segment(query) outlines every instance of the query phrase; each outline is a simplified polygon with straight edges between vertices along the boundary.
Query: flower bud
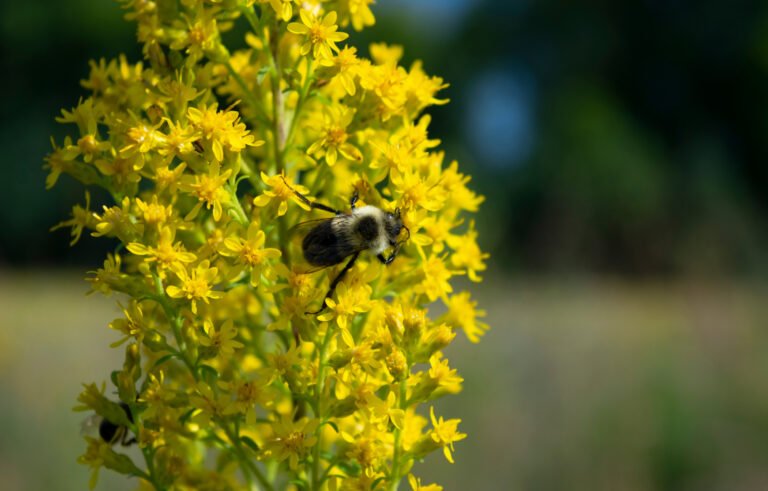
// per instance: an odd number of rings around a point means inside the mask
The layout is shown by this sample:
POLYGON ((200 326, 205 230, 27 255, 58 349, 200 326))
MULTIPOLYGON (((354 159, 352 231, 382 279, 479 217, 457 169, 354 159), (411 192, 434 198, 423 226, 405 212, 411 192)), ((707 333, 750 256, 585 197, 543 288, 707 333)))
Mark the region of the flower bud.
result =
POLYGON ((401 309, 392 307, 388 307, 385 312, 385 323, 391 334, 393 340, 400 340, 404 332, 403 319, 403 313, 401 309))
POLYGON ((144 336, 143 343, 149 349, 154 352, 159 352, 166 351, 168 348, 167 342, 164 336, 155 330, 147 330, 144 336))
POLYGON ((414 352, 419 344, 425 325, 425 316, 423 311, 413 308, 406 308, 404 312, 403 326, 404 330, 403 339, 403 344, 409 352, 414 352))
POLYGON ((432 395, 440 384, 435 380, 427 376, 422 372, 419 376, 417 381, 412 390, 412 394, 410 400, 416 403, 419 403, 430 399, 432 395))
POLYGON ((330 411, 332 416, 335 417, 342 418, 350 415, 354 413, 357 408, 357 399, 353 396, 349 396, 342 400, 335 402, 332 407, 330 411))
POLYGON ((349 364, 352 358, 352 351, 348 349, 344 349, 336 352, 332 355, 328 361, 328 365, 332 367, 337 370, 349 364))
POLYGON ((216 43, 214 47, 210 49, 205 51, 206 56, 212 61, 218 63, 227 63, 230 57, 230 53, 224 45, 220 43, 216 43))
POLYGON ((421 362, 426 361, 436 352, 439 351, 449 345, 457 334, 446 324, 441 324, 434 327, 424 334, 422 341, 419 345, 423 347, 417 352, 417 361, 421 362))
POLYGON ((403 354, 399 349, 394 349, 386 358, 386 365, 389 372, 394 378, 396 380, 401 380, 408 374, 408 369, 406 357, 403 354))

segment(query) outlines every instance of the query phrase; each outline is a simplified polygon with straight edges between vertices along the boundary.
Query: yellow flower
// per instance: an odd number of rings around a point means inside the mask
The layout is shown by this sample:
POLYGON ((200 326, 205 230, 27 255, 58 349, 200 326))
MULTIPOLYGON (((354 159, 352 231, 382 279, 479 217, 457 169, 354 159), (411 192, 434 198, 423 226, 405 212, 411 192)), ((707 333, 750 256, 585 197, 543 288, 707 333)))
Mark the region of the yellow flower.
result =
POLYGON ((457 370, 449 368, 448 360, 443 358, 442 354, 439 352, 431 356, 429 361, 430 365, 428 372, 429 378, 436 384, 438 389, 448 393, 457 393, 461 391, 463 378, 457 375, 457 370))
POLYGON ((161 155, 171 155, 179 157, 188 154, 193 151, 193 143, 196 139, 195 130, 194 126, 185 126, 180 123, 176 123, 166 117, 163 121, 167 124, 168 128, 167 134, 160 140, 161 145, 159 146, 158 151, 161 155))
POLYGON ((426 75, 422 68, 421 61, 416 61, 412 65, 403 85, 407 100, 405 106, 406 113, 415 115, 428 106, 433 105, 444 105, 450 101, 447 99, 439 99, 435 97, 436 93, 448 86, 441 77, 431 77, 426 75))
POLYGON ((453 274, 446 266, 444 260, 436 256, 432 256, 422 262, 422 267, 424 278, 420 284, 416 285, 415 291, 423 293, 428 297, 430 301, 434 301, 439 298, 443 298, 446 294, 452 292, 453 289, 449 282, 450 279, 453 274))
POLYGON ((419 207, 432 212, 438 211, 443 207, 448 195, 439 185, 440 177, 436 173, 425 178, 416 172, 411 171, 403 172, 392 171, 390 178, 394 191, 395 196, 399 196, 399 202, 403 208, 412 209, 419 207))
POLYGON ((121 206, 113 206, 111 207, 103 206, 103 215, 93 214, 95 232, 91 233, 94 237, 107 236, 115 236, 121 238, 121 240, 131 240, 137 233, 137 228, 134 223, 132 218, 130 199, 127 197, 122 200, 121 206))
POLYGON ((156 187, 158 193, 167 190, 170 194, 175 194, 177 188, 181 181, 181 177, 186 167, 186 163, 182 163, 171 169, 167 166, 163 166, 156 169, 154 178, 156 187))
POLYGON ((224 407, 222 412, 224 415, 243 414, 246 416, 246 424, 251 425, 256 423, 257 405, 266 406, 271 405, 275 396, 266 384, 266 381, 259 382, 251 380, 237 380, 230 382, 219 382, 219 386, 223 389, 229 391, 235 395, 234 400, 224 407))
POLYGON ((204 55, 205 51, 213 49, 217 44, 219 35, 217 23, 214 17, 216 11, 203 9, 196 9, 197 15, 193 18, 185 17, 174 22, 174 30, 175 40, 170 44, 170 48, 176 50, 184 50, 189 55, 191 60, 199 60, 204 55))
POLYGON ((93 163, 96 167, 104 176, 111 177, 118 188, 124 188, 128 186, 133 185, 141 180, 141 174, 138 172, 144 167, 144 160, 140 154, 136 154, 124 157, 118 155, 114 149, 111 149, 109 157, 96 159, 93 163))
POLYGON ((420 479, 416 478, 413 474, 408 474, 408 481, 411 487, 412 491, 441 491, 443 490, 442 486, 436 484, 422 485, 420 479))
POLYGON ((486 311, 476 309, 477 302, 470 300, 470 292, 462 292, 449 297, 447 305, 448 311, 444 317, 445 321, 453 325, 463 329, 468 339, 476 344, 489 328, 489 325, 477 319, 486 315, 486 311))
POLYGON ((349 331, 346 327, 340 329, 342 344, 347 348, 343 351, 338 352, 344 359, 349 359, 349 367, 361 370, 372 375, 376 374, 381 365, 377 358, 377 350, 373 347, 373 343, 367 340, 362 340, 357 344, 349 331))
POLYGON ((127 245, 127 249, 132 253, 139 256, 149 256, 144 261, 157 263, 158 270, 165 270, 179 266, 183 263, 189 263, 195 261, 196 257, 193 253, 185 251, 183 244, 174 242, 175 234, 175 230, 170 227, 161 227, 159 230, 159 238, 155 247, 148 246, 137 242, 132 242, 127 245))
POLYGON ((171 205, 164 206, 158 203, 158 196, 153 194, 151 203, 145 202, 138 198, 136 198, 136 206, 142 215, 144 223, 148 225, 157 226, 162 225, 172 217, 173 213, 173 206, 171 205))
POLYGON ((181 282, 181 288, 174 285, 169 285, 166 289, 167 294, 173 298, 184 298, 191 301, 191 310, 195 315, 197 312, 197 300, 202 300, 206 303, 209 303, 209 299, 216 299, 222 297, 224 293, 212 290, 218 275, 218 268, 210 266, 209 260, 204 260, 189 273, 185 267, 181 265, 176 265, 173 270, 181 282))
MULTIPOLYGON (((268 0, 277 15, 284 21, 289 21, 293 15, 292 4, 295 0, 268 0)), ((299 3, 297 0, 295 3, 299 3)))
POLYGON ((458 172, 458 163, 453 161, 448 168, 443 171, 440 183, 447 193, 449 202, 458 208, 472 212, 476 212, 479 208, 479 205, 484 201, 484 197, 479 195, 468 189, 466 185, 472 179, 468 176, 465 176, 458 172))
POLYGON ((164 135, 156 129, 163 123, 152 126, 142 123, 134 127, 129 128, 126 134, 127 140, 127 144, 120 149, 121 155, 130 155, 137 152, 142 154, 150 151, 164 143, 164 135))
POLYGON ((165 384, 165 373, 160 369, 157 373, 148 373, 148 380, 146 386, 139 397, 138 402, 146 404, 147 408, 141 416, 145 419, 151 419, 166 406, 171 403, 175 396, 172 390, 169 390, 165 384))
POLYGON ((129 305, 128 309, 122 308, 123 313, 125 317, 113 320, 109 325, 110 328, 121 333, 123 337, 109 346, 116 347, 122 344, 129 339, 133 338, 140 342, 142 341, 144 333, 147 328, 142 309, 137 301, 131 301, 129 305))
POLYGON ((220 248, 220 253, 225 256, 231 256, 236 257, 238 262, 248 267, 250 271, 250 283, 254 288, 258 287, 263 269, 267 260, 277 258, 281 256, 281 251, 273 248, 264 248, 265 238, 265 234, 257 222, 252 222, 248 228, 246 238, 234 236, 224 239, 223 248, 220 248))
POLYGON ((65 148, 71 145, 71 139, 68 135, 64 140, 64 147, 58 147, 52 137, 51 142, 53 151, 45 157, 45 163, 44 168, 50 171, 46 179, 46 189, 50 190, 57 182, 62 172, 72 172, 74 165, 65 148))
POLYGON ((55 120, 60 123, 75 123, 78 127, 79 131, 81 135, 95 134, 97 130, 97 122, 99 118, 98 110, 94 105, 94 98, 88 98, 79 101, 78 105, 70 111, 64 110, 61 111, 62 115, 55 120))
POLYGON ((107 258, 103 261, 103 267, 93 271, 88 272, 94 275, 85 279, 91 283, 91 291, 98 291, 108 296, 114 289, 120 288, 128 276, 120 271, 122 260, 120 254, 112 254, 108 253, 107 258))
POLYGON ((335 44, 348 38, 348 34, 341 32, 337 32, 338 27, 336 24, 337 18, 337 14, 334 10, 326 14, 321 21, 313 14, 303 8, 300 12, 301 23, 295 22, 288 24, 288 31, 305 37, 304 43, 301 47, 301 54, 306 55, 311 51, 314 58, 324 64, 331 64, 332 52, 340 50, 335 44))
POLYGON ((205 428, 209 428, 213 425, 212 420, 213 418, 221 415, 228 402, 225 398, 225 394, 216 394, 211 386, 202 381, 194 384, 194 389, 189 398, 189 402, 194 410, 192 418, 199 427, 205 428))
POLYGON ((387 441, 389 436, 386 432, 377 430, 374 426, 370 425, 364 428, 359 434, 352 435, 344 431, 341 432, 341 438, 348 447, 345 453, 347 457, 356 461, 363 469, 363 474, 368 474, 380 465, 386 459, 388 451, 387 441))
POLYGON ((289 469, 298 469, 299 458, 303 458, 318 441, 315 432, 319 424, 317 419, 303 418, 297 421, 293 421, 293 415, 285 415, 273 423, 274 436, 266 442, 263 452, 266 459, 275 459, 279 462, 289 459, 289 469))
POLYGON ((231 196, 229 191, 223 187, 233 171, 229 169, 220 174, 220 163, 215 161, 210 164, 208 174, 195 175, 181 185, 181 189, 195 195, 198 199, 198 202, 192 210, 186 215, 185 220, 193 220, 197 215, 204 203, 207 209, 213 209, 213 219, 218 222, 221 218, 223 210, 223 205, 228 204, 231 196))
POLYGON ((293 346, 284 353, 274 353, 267 356, 269 365, 268 372, 270 379, 281 377, 287 380, 293 376, 294 372, 301 368, 303 362, 298 346, 293 346))
POLYGON ((454 442, 463 440, 467 435, 457 431, 458 425, 461 421, 460 419, 453 419, 445 421, 442 416, 438 420, 435 416, 434 407, 430 406, 430 417, 433 427, 430 436, 434 441, 443 447, 444 454, 446 458, 450 463, 454 463, 451 451, 454 451, 454 442))
POLYGON ((328 311, 318 316, 319 320, 325 322, 335 319, 338 326, 342 329, 346 329, 350 321, 359 313, 365 312, 370 309, 370 305, 366 298, 370 293, 370 288, 349 289, 346 284, 342 283, 336 288, 337 300, 330 298, 325 299, 328 311))
POLYGON ((361 162, 363 157, 359 149, 353 145, 347 142, 349 135, 346 130, 347 127, 351 122, 354 116, 353 112, 340 106, 336 106, 327 109, 322 116, 322 123, 319 125, 321 129, 321 137, 317 140, 307 149, 307 153, 311 155, 319 153, 324 156, 328 165, 332 166, 337 162, 338 153, 350 160, 361 162))
POLYGON ((466 234, 460 237, 456 236, 449 238, 449 245, 455 250, 451 255, 451 262, 453 266, 461 269, 465 269, 470 280, 476 282, 481 281, 481 278, 477 273, 486 269, 486 265, 484 261, 489 257, 489 253, 483 253, 476 242, 477 234, 473 220, 466 234))
POLYGON ((64 148, 64 157, 67 160, 74 160, 77 156, 82 155, 84 162, 88 163, 92 161, 94 157, 113 148, 109 142, 99 141, 95 134, 86 134, 77 140, 77 145, 66 145, 64 148))
POLYGON ((370 7, 376 0, 341 0, 339 3, 339 8, 345 21, 341 23, 344 27, 350 20, 355 31, 360 31, 364 28, 375 24, 375 19, 370 7))
POLYGON ((188 119, 204 141, 210 143, 215 159, 220 162, 224 159, 224 149, 234 152, 239 152, 247 146, 259 146, 265 144, 262 140, 257 141, 241 121, 238 112, 228 110, 218 111, 216 103, 211 105, 204 105, 199 108, 189 108, 187 115, 188 119))
MULTIPOLYGON (((235 339, 238 334, 237 328, 235 328, 232 320, 228 320, 217 330, 210 319, 205 319, 203 326, 204 336, 200 337, 200 345, 211 349, 211 357, 218 357, 223 355, 229 357, 233 354, 235 350, 243 347, 244 345, 235 339)), ((169 285, 169 295, 171 295, 169 285)))
POLYGON ((91 227, 95 226, 93 215, 89 209, 90 205, 90 195, 86 190, 85 197, 85 206, 75 205, 72 210, 72 218, 61 222, 50 229, 53 231, 65 227, 71 227, 71 234, 72 238, 70 242, 70 247, 78 242, 85 227, 91 227))
POLYGON ((284 216, 288 208, 287 202, 291 200, 308 212, 311 208, 297 196, 294 190, 303 195, 309 194, 309 190, 305 187, 297 184, 291 183, 287 177, 283 175, 268 176, 262 171, 261 178, 264 183, 271 188, 259 196, 254 199, 253 204, 259 207, 264 207, 274 202, 278 203, 277 217, 284 216))
POLYGON ((345 46, 332 59, 333 65, 332 69, 335 73, 332 80, 337 80, 349 95, 355 95, 356 91, 355 79, 357 74, 356 69, 360 64, 360 60, 356 57, 357 49, 353 47, 345 46))
POLYGON ((423 246, 432 245, 432 251, 438 254, 444 250, 446 242, 456 240, 462 240, 457 236, 451 233, 451 229, 456 226, 455 220, 448 219, 442 215, 435 216, 431 215, 423 219, 420 223, 423 233, 419 233, 413 234, 412 239, 415 243, 423 246))

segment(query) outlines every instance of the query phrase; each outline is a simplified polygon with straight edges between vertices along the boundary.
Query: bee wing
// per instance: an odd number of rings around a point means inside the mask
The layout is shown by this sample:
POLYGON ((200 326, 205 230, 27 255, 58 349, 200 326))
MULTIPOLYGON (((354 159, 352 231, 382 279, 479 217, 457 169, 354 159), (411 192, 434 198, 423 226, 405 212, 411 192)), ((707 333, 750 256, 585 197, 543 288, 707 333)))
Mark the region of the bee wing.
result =
POLYGON ((295 225, 289 229, 289 233, 292 237, 297 235, 302 238, 313 228, 321 223, 326 222, 332 219, 334 217, 328 217, 326 218, 321 218, 308 220, 300 222, 295 225))
POLYGON ((101 423, 102 419, 99 415, 94 413, 82 420, 80 427, 80 434, 84 436, 98 436, 98 428, 101 423))
POLYGON ((313 266, 309 264, 304 260, 300 261, 294 266, 294 270, 296 273, 304 275, 313 274, 328 268, 332 266, 328 265, 324 266, 313 266))

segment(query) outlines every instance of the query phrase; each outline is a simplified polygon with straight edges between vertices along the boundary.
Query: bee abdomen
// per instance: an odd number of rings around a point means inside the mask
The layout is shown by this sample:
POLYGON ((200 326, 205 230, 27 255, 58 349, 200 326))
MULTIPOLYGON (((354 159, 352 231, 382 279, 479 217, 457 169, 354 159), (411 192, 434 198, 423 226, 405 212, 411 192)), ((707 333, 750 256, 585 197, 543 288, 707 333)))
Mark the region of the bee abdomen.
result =
POLYGON ((350 244, 342 238, 338 237, 334 230, 332 220, 328 220, 314 227, 304 238, 302 242, 302 248, 304 256, 307 262, 315 266, 331 266, 340 263, 348 256, 354 252, 350 244))

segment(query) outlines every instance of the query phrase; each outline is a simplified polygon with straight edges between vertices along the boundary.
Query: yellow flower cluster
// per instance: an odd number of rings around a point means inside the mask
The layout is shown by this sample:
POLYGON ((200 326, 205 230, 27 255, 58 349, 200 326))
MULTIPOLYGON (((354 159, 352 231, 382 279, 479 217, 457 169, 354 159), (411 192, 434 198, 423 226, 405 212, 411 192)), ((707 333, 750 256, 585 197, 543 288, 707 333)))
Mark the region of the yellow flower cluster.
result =
POLYGON ((461 330, 475 343, 488 328, 468 292, 454 292, 450 279, 461 274, 478 282, 487 257, 477 245, 474 224, 465 214, 475 212, 483 199, 467 188, 468 178, 436 148, 440 141, 428 138, 428 106, 447 102, 436 95, 447 84, 424 72, 420 63, 401 67, 402 48, 377 44, 370 47, 370 59, 359 57, 356 48, 343 45, 346 25, 358 30, 375 23, 369 0, 122 0, 128 18, 136 21, 145 61, 133 64, 124 58, 94 63, 82 84, 91 94, 58 119, 77 126, 72 136, 56 144, 46 160, 49 188, 65 173, 86 185, 85 204, 74 206, 71 218, 58 225, 71 228, 73 244, 88 230, 92 236, 111 238, 118 247, 89 278, 94 291, 121 294, 124 315, 110 323, 125 351, 125 363, 111 377, 116 395, 106 394, 106 386, 86 385, 78 409, 92 411, 135 438, 144 461, 138 463, 102 438, 88 437, 88 448, 79 460, 93 468, 93 484, 101 467, 136 477, 156 489, 274 489, 347 490, 395 489, 406 479, 417 490, 440 490, 437 484, 423 484, 412 472, 414 463, 438 449, 453 463, 454 444, 467 436, 458 430, 459 420, 436 415, 431 400, 461 391, 462 380, 441 352, 461 330), (386 266, 364 252, 325 303, 323 298, 345 263, 318 271, 308 269, 302 254, 302 221, 326 218, 310 205, 319 201, 345 212, 354 193, 362 204, 398 215, 409 232, 395 260, 386 266), (249 31, 239 48, 226 48, 220 36, 239 22, 249 31), (436 300, 445 304, 444 315, 431 319, 428 310, 436 300), (92 204, 90 196, 110 197, 107 203, 92 204))

